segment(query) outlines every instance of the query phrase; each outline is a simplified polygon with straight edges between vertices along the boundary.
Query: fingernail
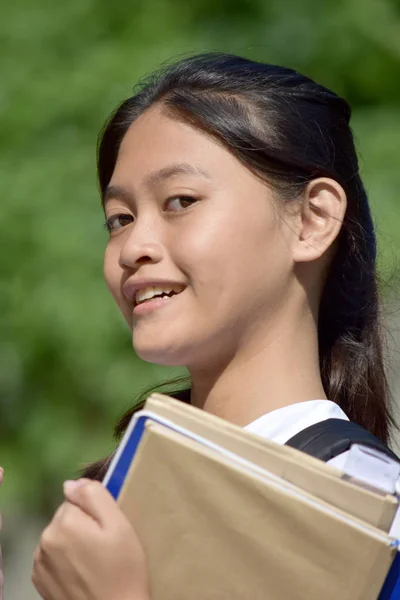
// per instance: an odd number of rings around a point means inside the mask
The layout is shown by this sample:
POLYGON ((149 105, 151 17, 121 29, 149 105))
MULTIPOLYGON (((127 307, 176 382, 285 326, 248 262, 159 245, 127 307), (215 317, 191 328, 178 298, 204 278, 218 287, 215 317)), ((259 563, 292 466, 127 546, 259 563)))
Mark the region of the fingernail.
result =
POLYGON ((73 491, 74 490, 78 488, 86 482, 83 480, 68 480, 63 483, 63 488, 65 492, 73 491))

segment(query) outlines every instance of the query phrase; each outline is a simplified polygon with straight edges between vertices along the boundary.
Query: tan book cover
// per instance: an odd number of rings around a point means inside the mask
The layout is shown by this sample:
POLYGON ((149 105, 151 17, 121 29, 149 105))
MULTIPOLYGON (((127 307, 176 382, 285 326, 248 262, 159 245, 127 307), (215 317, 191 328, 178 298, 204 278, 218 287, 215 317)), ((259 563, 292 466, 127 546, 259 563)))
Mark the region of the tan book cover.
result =
POLYGON ((280 445, 250 433, 224 420, 162 394, 152 394, 147 401, 144 408, 161 417, 172 421, 177 425, 190 430, 197 435, 213 442, 288 481, 342 510, 383 530, 388 532, 393 521, 397 507, 397 500, 391 495, 377 493, 358 486, 341 478, 343 472, 291 447, 280 445))
POLYGON ((255 476, 216 451, 149 420, 117 502, 134 526, 145 549, 149 562, 152 600, 290 600, 376 600, 395 553, 388 536, 379 530, 347 514, 283 481, 281 485, 265 476, 255 476))

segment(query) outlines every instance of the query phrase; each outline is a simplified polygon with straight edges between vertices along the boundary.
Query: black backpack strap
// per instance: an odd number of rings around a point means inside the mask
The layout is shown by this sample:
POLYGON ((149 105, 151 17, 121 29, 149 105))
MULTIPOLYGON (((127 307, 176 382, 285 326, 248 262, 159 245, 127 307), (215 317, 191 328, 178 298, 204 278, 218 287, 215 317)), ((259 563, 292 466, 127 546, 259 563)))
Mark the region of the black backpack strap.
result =
POLYGON ((301 431, 285 443, 287 445, 302 451, 326 462, 335 457, 349 450, 352 444, 359 444, 379 450, 391 458, 399 461, 400 459, 381 441, 361 426, 353 422, 341 419, 328 419, 312 425, 301 431))

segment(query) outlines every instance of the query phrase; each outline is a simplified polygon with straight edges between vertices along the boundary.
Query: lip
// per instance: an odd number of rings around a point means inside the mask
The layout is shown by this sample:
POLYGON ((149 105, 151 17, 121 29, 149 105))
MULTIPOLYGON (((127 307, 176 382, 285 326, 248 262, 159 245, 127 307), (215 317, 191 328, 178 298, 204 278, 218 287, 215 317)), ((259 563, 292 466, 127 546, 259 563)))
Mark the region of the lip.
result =
POLYGON ((163 308, 173 303, 176 298, 180 296, 182 292, 166 299, 163 299, 159 297, 156 297, 134 306, 133 311, 133 315, 138 316, 145 315, 155 311, 163 308))
MULTIPOLYGON (((177 281, 158 279, 138 279, 136 280, 132 279, 128 279, 121 288, 126 299, 136 308, 142 305, 136 305, 135 298, 136 294, 140 289, 144 289, 148 287, 170 287, 181 286, 184 288, 182 291, 187 288, 186 284, 177 281)), ((153 302, 152 299, 149 304, 153 302)), ((156 298, 154 302, 158 299, 156 298)), ((161 300, 163 302, 167 301, 161 300)))

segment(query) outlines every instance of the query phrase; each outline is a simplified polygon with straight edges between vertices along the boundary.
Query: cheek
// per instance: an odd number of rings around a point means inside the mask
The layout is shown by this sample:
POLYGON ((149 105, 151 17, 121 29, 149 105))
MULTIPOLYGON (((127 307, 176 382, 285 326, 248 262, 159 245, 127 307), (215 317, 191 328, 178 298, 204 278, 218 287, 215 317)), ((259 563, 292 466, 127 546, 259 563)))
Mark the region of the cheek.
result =
POLYGON ((201 294, 202 298, 209 296, 214 302, 217 297, 221 298, 221 294, 228 293, 233 286, 243 286, 243 277, 249 276, 249 270, 257 257, 255 253, 265 251, 259 246, 266 243, 267 227, 261 227, 259 220, 255 225, 240 218, 232 218, 232 211, 229 206, 229 211, 220 211, 215 210, 209 219, 201 221, 201 226, 197 223, 184 231, 180 230, 179 236, 176 236, 170 247, 174 250, 172 259, 186 275, 193 286, 195 293, 201 294))
POLYGON ((214 213, 210 219, 204 219, 191 223, 190 227, 181 228, 178 235, 171 239, 170 247, 172 260, 185 274, 193 287, 195 292, 203 294, 213 287, 219 280, 220 265, 226 262, 225 256, 229 257, 232 251, 232 241, 219 215, 214 213))
POLYGON ((110 245, 106 249, 104 257, 104 266, 103 271, 105 280, 108 288, 123 313, 126 313, 125 301, 121 291, 121 283, 123 271, 119 264, 119 250, 110 245))
POLYGON ((274 218, 267 210, 242 212, 233 210, 229 205, 226 210, 215 211, 211 219, 194 231, 190 232, 181 239, 181 247, 189 249, 186 255, 195 257, 200 267, 203 259, 206 265, 220 268, 219 276, 223 276, 223 268, 239 267, 250 268, 260 255, 266 256, 269 248, 273 248, 278 243, 280 235, 274 218))
POLYGON ((118 263, 115 251, 113 251, 112 246, 108 245, 105 251, 104 258, 103 271, 105 280, 108 287, 112 294, 114 295, 115 284, 118 277, 118 263))
POLYGON ((211 218, 203 221, 201 227, 197 226, 194 230, 181 231, 178 245, 174 244, 176 254, 173 259, 187 275, 193 286, 194 292, 207 311, 212 310, 214 314, 219 309, 228 314, 242 309, 243 299, 249 300, 249 290, 251 290, 251 298, 256 302, 258 297, 265 298, 280 290, 288 265, 288 250, 275 218, 270 210, 248 211, 232 211, 230 204, 226 211, 214 211, 211 218))

